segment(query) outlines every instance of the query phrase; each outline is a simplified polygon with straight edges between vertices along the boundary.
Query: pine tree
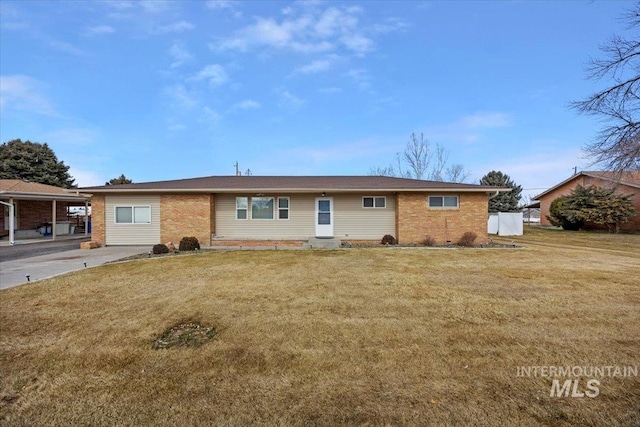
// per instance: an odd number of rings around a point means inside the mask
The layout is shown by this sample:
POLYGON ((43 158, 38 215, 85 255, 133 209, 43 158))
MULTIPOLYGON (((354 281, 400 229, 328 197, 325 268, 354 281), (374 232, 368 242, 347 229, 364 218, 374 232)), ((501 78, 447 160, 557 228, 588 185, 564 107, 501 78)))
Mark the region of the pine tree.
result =
POLYGON ((127 184, 131 184, 133 181, 129 179, 123 174, 122 173, 119 177, 111 179, 110 181, 106 182, 105 181, 105 185, 116 185, 127 184))
POLYGON ((522 187, 516 184, 508 175, 498 171, 491 171, 484 176, 480 181, 481 186, 482 185, 494 186, 508 188, 512 188, 512 191, 501 193, 489 200, 489 212, 519 212, 519 204, 521 197, 522 187))
POLYGON ((71 188, 75 187, 74 180, 68 172, 69 166, 65 165, 63 161, 59 161, 53 151, 46 143, 42 144, 36 142, 26 141, 16 139, 0 145, 0 178, 5 179, 21 179, 33 182, 66 188, 71 188))

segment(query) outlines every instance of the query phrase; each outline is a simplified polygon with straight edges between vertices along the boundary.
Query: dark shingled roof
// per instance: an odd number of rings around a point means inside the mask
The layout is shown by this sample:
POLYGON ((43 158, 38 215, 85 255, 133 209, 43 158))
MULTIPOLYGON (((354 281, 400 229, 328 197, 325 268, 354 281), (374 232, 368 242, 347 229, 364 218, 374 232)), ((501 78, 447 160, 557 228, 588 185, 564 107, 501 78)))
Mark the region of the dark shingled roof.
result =
POLYGON ((227 192, 284 191, 295 192, 318 191, 335 192, 360 191, 442 191, 446 192, 459 191, 479 192, 486 191, 509 191, 510 189, 472 184, 462 184, 378 176, 212 176, 206 177, 139 183, 81 188, 83 191, 92 193, 115 192, 205 192, 216 193, 227 192))

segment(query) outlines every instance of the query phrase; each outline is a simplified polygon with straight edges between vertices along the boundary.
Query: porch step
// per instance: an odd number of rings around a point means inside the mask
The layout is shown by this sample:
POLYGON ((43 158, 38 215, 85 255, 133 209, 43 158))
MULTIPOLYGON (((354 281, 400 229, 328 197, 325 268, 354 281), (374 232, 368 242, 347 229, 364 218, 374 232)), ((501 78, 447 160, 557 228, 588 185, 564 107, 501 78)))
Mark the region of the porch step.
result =
POLYGON ((341 243, 340 239, 334 238, 326 238, 310 237, 308 241, 303 244, 303 248, 308 249, 338 249, 341 247, 341 243))

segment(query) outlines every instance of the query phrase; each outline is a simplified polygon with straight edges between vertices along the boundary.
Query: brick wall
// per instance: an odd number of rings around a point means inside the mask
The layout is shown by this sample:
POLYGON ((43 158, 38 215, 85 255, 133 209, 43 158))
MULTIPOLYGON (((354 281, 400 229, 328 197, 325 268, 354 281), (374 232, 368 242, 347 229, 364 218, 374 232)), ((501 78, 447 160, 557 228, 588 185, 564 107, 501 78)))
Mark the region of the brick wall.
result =
POLYGON ((439 244, 449 241, 456 242, 465 232, 470 231, 478 235, 476 243, 488 242, 487 228, 488 212, 488 196, 484 193, 467 193, 459 194, 459 209, 429 209, 427 203, 428 193, 398 193, 396 202, 397 239, 401 244, 422 242, 426 236, 431 236, 439 244))
POLYGON ((160 196, 160 233, 162 242, 165 243, 171 241, 177 246, 182 237, 191 236, 195 236, 203 246, 209 246, 211 242, 211 235, 215 229, 215 204, 214 195, 210 194, 169 194, 160 196))
MULTIPOLYGON (((17 204, 19 226, 18 228, 22 230, 34 230, 38 227, 46 223, 51 223, 53 218, 53 206, 51 201, 19 200, 17 204)), ((67 221, 67 212, 68 202, 56 202, 56 222, 67 221)))
POLYGON ((101 246, 106 243, 106 229, 105 227, 106 223, 105 214, 105 195, 96 195, 94 194, 91 199, 91 237, 92 241, 101 246))
MULTIPOLYGON (((624 185, 617 185, 612 182, 603 180, 593 177, 587 177, 579 174, 576 178, 540 198, 540 224, 543 226, 552 226, 546 217, 550 214, 549 209, 552 202, 558 197, 569 194, 573 190, 579 185, 584 187, 589 186, 595 186, 603 188, 615 188, 617 193, 625 195, 633 194, 631 199, 638 214, 625 223, 622 223, 620 229, 624 231, 640 231, 640 189, 631 187, 624 185)), ((607 228, 605 226, 594 225, 588 225, 584 228, 607 228)))

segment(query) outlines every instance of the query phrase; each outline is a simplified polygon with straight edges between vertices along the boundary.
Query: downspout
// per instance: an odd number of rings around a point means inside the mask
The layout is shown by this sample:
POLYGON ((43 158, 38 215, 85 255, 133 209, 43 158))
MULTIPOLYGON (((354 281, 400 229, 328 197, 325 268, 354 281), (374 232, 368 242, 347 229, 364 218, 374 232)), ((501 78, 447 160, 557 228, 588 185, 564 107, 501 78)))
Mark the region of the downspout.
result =
POLYGON ((491 195, 490 193, 488 200, 490 200, 498 196, 500 192, 501 191, 497 190, 496 189, 495 194, 491 195))
POLYGON ((9 241, 11 245, 15 245, 14 232, 14 211, 15 207, 12 202, 12 199, 9 199, 10 203, 5 203, 7 202, 0 201, 0 204, 4 205, 9 207, 9 241))

